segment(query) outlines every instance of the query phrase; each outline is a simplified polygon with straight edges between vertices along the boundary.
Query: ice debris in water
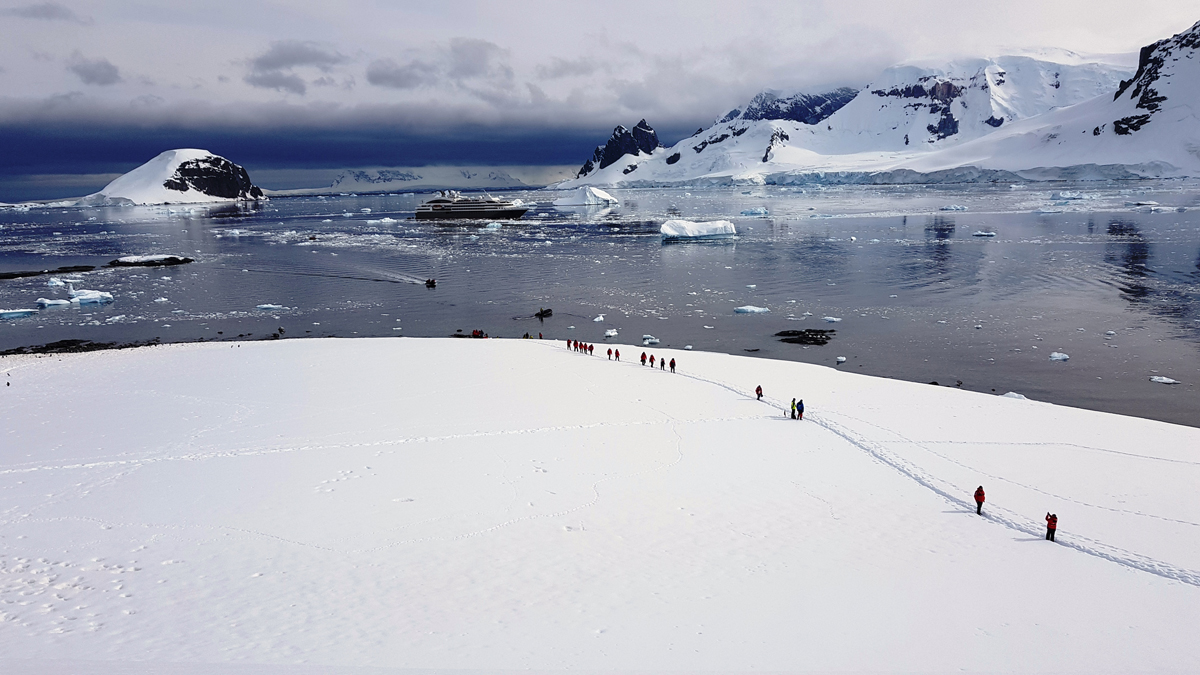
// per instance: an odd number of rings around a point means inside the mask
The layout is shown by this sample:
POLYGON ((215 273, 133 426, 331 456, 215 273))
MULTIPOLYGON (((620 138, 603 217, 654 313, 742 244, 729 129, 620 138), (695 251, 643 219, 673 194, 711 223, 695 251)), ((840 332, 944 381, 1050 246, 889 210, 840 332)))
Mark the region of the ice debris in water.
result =
POLYGON ((281 310, 285 309, 284 306, 276 304, 260 304, 256 306, 256 309, 268 311, 274 311, 281 310))
POLYGON ((968 207, 962 205, 953 204, 949 205, 943 206, 939 209, 942 211, 964 211, 968 210, 968 207))
POLYGON ((41 308, 61 306, 65 306, 70 304, 70 300, 58 299, 54 299, 38 298, 37 305, 41 308))
POLYGON ((48 280, 47 285, 49 287, 61 287, 66 285, 65 282, 58 278, 52 277, 48 280))
POLYGON ((1002 397, 1023 400, 1030 400, 1025 396, 1015 392, 1010 391, 1002 395, 1002 397))
POLYGON ((604 320, 605 314, 600 314, 592 320, 594 321, 592 322, 603 322, 604 320))
POLYGON ((737 307, 734 310, 735 313, 749 314, 760 313, 766 313, 770 311, 768 308, 749 305, 737 307))
POLYGON ((752 284, 745 286, 750 289, 756 289, 757 285, 755 284, 752 284))
POLYGON ((28 317, 38 313, 39 309, 13 309, 11 310, 0 310, 0 319, 11 319, 28 317))
POLYGON ((72 285, 68 285, 70 300, 72 303, 85 304, 103 304, 113 302, 113 297, 111 293, 95 290, 84 289, 76 290, 72 285))
POLYGON ((707 222, 696 222, 684 220, 670 220, 663 223, 660 227, 660 234, 664 240, 718 238, 728 238, 737 235, 735 226, 731 222, 722 220, 707 222))
POLYGON ((836 357, 836 362, 839 364, 845 363, 847 359, 847 358, 843 356, 840 356, 836 357))
POLYGON ((997 236, 997 233, 993 231, 981 231, 983 230, 974 232, 972 236, 979 237, 993 237, 997 236))
POLYGON ((165 303, 169 302, 169 299, 165 297, 158 297, 160 298, 156 298, 153 302, 158 303, 165 303))
POLYGON ((1168 377, 1160 376, 1151 376, 1149 379, 1151 382, 1170 385, 1177 384, 1181 383, 1179 381, 1168 377))
POLYGON ((1050 360, 1055 361, 1065 361, 1069 360, 1069 355, 1059 352, 1052 352, 1049 357, 1050 360))
POLYGON ((838 317, 826 316, 822 318, 824 319, 823 320, 830 323, 840 322, 842 319, 838 317))
POLYGON ((768 209, 764 207, 756 207, 758 208, 747 209, 740 212, 742 216, 765 216, 769 215, 768 209))
POLYGON ((609 329, 605 331, 605 337, 617 337, 618 333, 617 329, 609 329))
POLYGON ((693 349, 693 346, 689 344, 684 346, 684 350, 689 350, 689 351, 693 349))

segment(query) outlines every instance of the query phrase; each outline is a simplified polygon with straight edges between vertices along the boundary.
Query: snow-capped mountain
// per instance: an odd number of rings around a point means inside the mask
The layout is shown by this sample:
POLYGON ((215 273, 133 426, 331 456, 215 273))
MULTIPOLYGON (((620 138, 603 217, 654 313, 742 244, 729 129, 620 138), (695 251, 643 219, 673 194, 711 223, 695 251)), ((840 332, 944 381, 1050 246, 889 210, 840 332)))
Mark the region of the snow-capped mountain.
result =
POLYGON ((893 67, 847 101, 849 90, 781 97, 765 91, 743 108, 732 111, 711 127, 668 148, 659 148, 650 153, 612 158, 607 167, 599 167, 561 185, 565 188, 586 184, 603 185, 671 184, 698 181, 772 181, 777 174, 871 172, 988 136, 1021 121, 1113 93, 1132 72, 1132 68, 1107 62, 1084 62, 1074 55, 1064 58, 1017 56, 962 60, 944 66, 908 65, 893 67))
POLYGON ((262 190, 253 184, 244 168, 222 157, 202 149, 178 149, 165 151, 146 163, 114 180, 101 190, 80 200, 80 204, 177 204, 256 200, 265 198, 262 190))
POLYGON ((954 167, 971 166, 982 169, 1010 171, 1029 178, 1200 176, 1200 21, 1186 31, 1141 49, 1137 71, 1131 79, 1121 82, 1114 93, 1027 120, 985 138, 909 162, 907 166, 920 172, 943 171, 954 167))
POLYGON ((628 155, 635 157, 652 154, 656 149, 662 147, 656 132, 642 119, 631 131, 622 126, 617 126, 606 143, 596 148, 591 159, 587 160, 576 176, 582 177, 607 168, 628 155))

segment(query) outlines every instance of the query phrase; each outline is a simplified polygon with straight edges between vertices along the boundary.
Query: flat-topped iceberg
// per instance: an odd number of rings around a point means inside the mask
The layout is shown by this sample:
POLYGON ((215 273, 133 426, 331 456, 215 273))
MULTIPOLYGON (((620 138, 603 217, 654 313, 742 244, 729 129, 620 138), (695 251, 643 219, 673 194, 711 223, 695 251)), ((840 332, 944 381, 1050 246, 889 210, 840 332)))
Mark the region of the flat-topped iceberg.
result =
POLYGON ((750 305, 745 305, 734 308, 734 313, 751 314, 766 313, 770 312, 769 308, 750 305))
POLYGON ((703 222, 699 222, 683 220, 670 220, 663 223, 660 229, 663 240, 698 239, 711 239, 730 238, 736 236, 737 232, 733 222, 722 220, 703 222))
POLYGON ((556 206, 592 206, 611 205, 619 203, 618 200, 605 191, 589 186, 585 186, 579 188, 571 193, 567 196, 554 200, 553 204, 556 206))

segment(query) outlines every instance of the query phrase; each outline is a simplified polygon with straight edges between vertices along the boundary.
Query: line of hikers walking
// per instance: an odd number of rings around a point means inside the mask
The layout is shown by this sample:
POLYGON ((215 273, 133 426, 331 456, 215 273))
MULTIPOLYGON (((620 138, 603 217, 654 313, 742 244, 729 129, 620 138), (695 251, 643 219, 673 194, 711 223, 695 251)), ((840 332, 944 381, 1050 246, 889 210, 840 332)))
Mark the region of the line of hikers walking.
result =
MULTIPOLYGON (((1047 526, 1047 530, 1045 539, 1054 542, 1058 520, 1057 514, 1047 512, 1045 519, 1047 526)), ((980 485, 976 490, 974 494, 974 498, 977 505, 977 514, 981 515, 986 496, 983 487, 980 485)))
MULTIPOLYGON (((567 348, 573 351, 582 353, 592 355, 594 350, 594 345, 575 340, 567 340, 567 348)), ((674 358, 670 359, 669 364, 666 358, 657 360, 661 370, 665 371, 668 367, 673 374, 676 370, 676 362, 674 358)), ((655 367, 656 358, 652 353, 648 356, 644 351, 641 355, 641 363, 644 367, 648 360, 651 368, 655 367)), ((608 360, 613 360, 620 361, 620 350, 609 347, 607 351, 608 360)))

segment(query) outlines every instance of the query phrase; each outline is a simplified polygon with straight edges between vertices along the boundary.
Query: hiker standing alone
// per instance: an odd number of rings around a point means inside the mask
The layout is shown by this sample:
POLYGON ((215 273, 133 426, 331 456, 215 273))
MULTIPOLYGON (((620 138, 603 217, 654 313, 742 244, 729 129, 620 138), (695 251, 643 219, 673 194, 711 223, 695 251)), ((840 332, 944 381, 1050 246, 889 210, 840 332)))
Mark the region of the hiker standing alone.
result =
POLYGON ((670 370, 673 374, 675 371, 676 363, 674 358, 672 358, 670 362, 670 370))
POLYGON ((980 485, 974 493, 974 498, 977 504, 977 515, 981 515, 982 506, 985 500, 985 490, 980 485))
POLYGON ((755 391, 757 398, 757 400, 762 400, 763 392, 761 385, 757 386, 755 391))
POLYGON ((1046 539, 1050 541, 1055 541, 1055 534, 1056 532, 1058 519, 1056 514, 1046 513, 1047 530, 1046 539))

